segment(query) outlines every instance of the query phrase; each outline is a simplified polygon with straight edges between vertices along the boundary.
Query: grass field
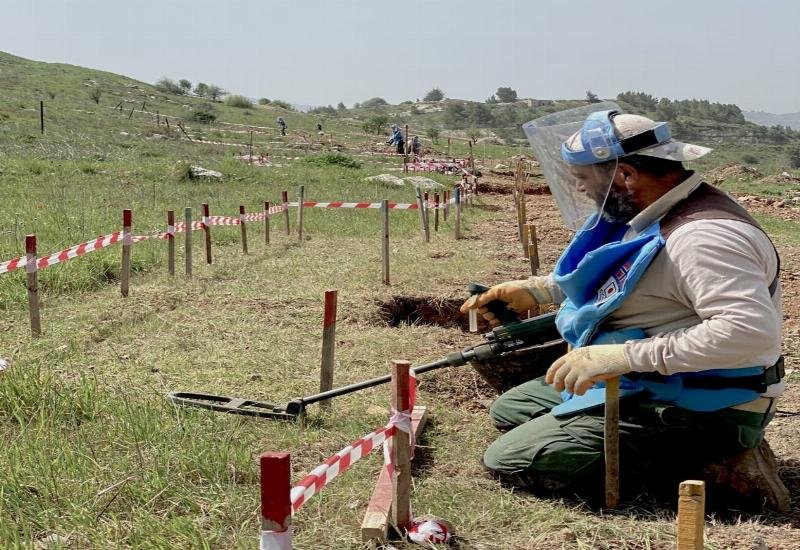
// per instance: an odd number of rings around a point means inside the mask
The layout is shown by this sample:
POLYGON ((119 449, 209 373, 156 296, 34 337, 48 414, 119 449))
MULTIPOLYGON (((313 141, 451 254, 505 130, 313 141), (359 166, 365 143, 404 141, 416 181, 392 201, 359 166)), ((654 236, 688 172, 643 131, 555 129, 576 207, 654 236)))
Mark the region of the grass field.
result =
MULTIPOLYGON (((194 278, 166 275, 164 241, 135 244, 130 298, 119 296, 119 246, 41 271, 43 337, 29 337, 23 272, 0 275, 0 354, 13 364, 0 378, 0 437, 6 442, 0 457, 0 547, 253 548, 258 536, 258 453, 269 450, 292 450, 294 480, 351 441, 387 421, 389 390, 384 386, 337 399, 329 416, 312 409, 307 425, 245 419, 171 406, 164 397, 169 391, 194 390, 280 402, 318 390, 323 294, 329 287, 339 289, 335 385, 386 373, 390 359, 405 358, 418 365, 476 340, 455 327, 419 325, 387 326, 380 305, 402 295, 433 301, 464 299, 469 280, 492 282, 527 269, 522 258, 497 259, 475 229, 497 215, 479 200, 464 214, 465 240, 454 240, 452 217, 428 245, 421 241, 416 211, 391 211, 391 286, 381 286, 380 225, 377 211, 307 209, 304 216, 305 240, 282 234, 282 219, 273 219, 271 245, 263 245, 259 222, 249 225, 250 256, 240 254, 238 227, 213 228, 214 264, 204 265, 200 233, 195 233, 194 278)), ((66 66, 48 66, 0 54, 0 86, 0 262, 22 254, 24 234, 37 233, 41 252, 51 252, 120 229, 122 208, 133 208, 135 234, 164 231, 168 208, 181 220, 183 208, 211 204, 211 215, 237 215, 240 203, 257 212, 264 200, 277 201, 284 189, 294 201, 298 186, 305 185, 307 200, 330 200, 415 202, 412 187, 392 188, 364 181, 367 176, 398 171, 398 157, 366 154, 385 138, 361 134, 358 121, 330 118, 323 138, 314 133, 317 117, 261 106, 246 110, 219 104, 216 125, 186 124, 190 135, 237 145, 202 144, 183 139, 173 123, 200 100, 165 96, 148 85, 106 73, 66 66), (269 128, 255 132, 255 153, 268 153, 279 166, 254 167, 232 157, 247 150, 250 126, 269 128), (339 149, 362 164, 350 169, 308 160, 339 149), (183 179, 187 164, 223 171, 223 182, 183 179), (277 114, 287 117, 291 135, 277 138, 272 129, 277 114), (175 117, 169 130, 139 109, 145 101, 147 111, 175 117), (47 132, 39 134, 38 100, 45 100, 47 132), (98 84, 104 90, 98 105, 88 95, 98 84)), ((420 445, 412 497, 416 514, 431 513, 455 522, 463 548, 667 548, 674 544, 673 516, 659 508, 628 506, 610 519, 569 501, 540 499, 503 488, 483 474, 481 451, 495 435, 485 412, 450 386, 464 386, 482 396, 474 374, 465 370, 438 373, 422 379, 419 402, 431 405, 432 420, 420 445)), ((359 548, 358 527, 381 460, 377 452, 311 500, 295 518, 296 548, 359 548)), ((797 224, 763 217, 769 231, 796 245, 797 224)), ((518 148, 487 145, 488 164, 507 160, 518 148)), ((450 187, 457 177, 423 174, 450 187)), ((765 163, 779 166, 778 153, 764 150, 765 163)), ((453 156, 468 152, 463 141, 453 141, 453 156)), ((184 265, 178 236, 178 271, 184 265)))

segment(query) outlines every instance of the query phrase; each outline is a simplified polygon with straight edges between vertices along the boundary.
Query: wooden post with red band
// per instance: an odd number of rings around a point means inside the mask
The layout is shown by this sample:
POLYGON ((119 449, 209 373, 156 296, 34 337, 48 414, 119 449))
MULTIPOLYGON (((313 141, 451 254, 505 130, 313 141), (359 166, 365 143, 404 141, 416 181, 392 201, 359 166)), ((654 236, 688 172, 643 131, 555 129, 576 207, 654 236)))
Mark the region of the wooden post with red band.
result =
MULTIPOLYGON (((320 377, 320 392, 324 392, 333 388, 334 361, 335 359, 335 327, 336 323, 338 290, 326 290, 324 298, 324 309, 321 366, 320 377)), ((329 410, 331 406, 330 398, 319 402, 322 409, 329 410)))
POLYGON ((192 207, 186 207, 184 211, 185 235, 185 276, 190 279, 192 275, 192 229, 191 227, 193 219, 192 207))
POLYGON ((289 453, 283 452, 268 452, 260 455, 261 529, 261 548, 275 548, 286 549, 291 548, 291 522, 292 510, 290 494, 291 488, 291 458, 289 453), (278 537, 282 538, 282 541, 274 540, 278 537), (278 546, 279 542, 285 543, 278 546))
POLYGON ((285 232, 288 237, 290 234, 290 224, 288 206, 288 191, 282 191, 282 201, 284 209, 284 218, 285 232))
POLYGON ((175 272, 175 228, 174 211, 170 209, 167 213, 167 225, 168 229, 167 233, 168 255, 168 271, 169 275, 174 276, 175 272))
POLYGON ((245 206, 240 204, 239 210, 240 218, 239 216, 241 233, 242 249, 243 254, 246 255, 248 254, 248 249, 246 228, 245 215, 245 206))
POLYGON ((132 214, 132 209, 124 209, 123 212, 122 250, 121 271, 120 279, 121 281, 121 295, 126 298, 129 294, 130 268, 131 238, 132 214))
POLYGON ((37 337, 41 335, 38 287, 38 263, 36 235, 27 235, 25 240, 26 248, 27 295, 29 306, 29 314, 32 336, 37 337))
POLYGON ((207 264, 212 264, 212 258, 211 246, 210 211, 209 206, 206 202, 202 204, 203 218, 203 225, 205 236, 205 242, 206 260, 207 264))
POLYGON ((269 213, 270 206, 270 202, 265 200, 264 205, 264 224, 265 244, 270 244, 270 211, 269 213))

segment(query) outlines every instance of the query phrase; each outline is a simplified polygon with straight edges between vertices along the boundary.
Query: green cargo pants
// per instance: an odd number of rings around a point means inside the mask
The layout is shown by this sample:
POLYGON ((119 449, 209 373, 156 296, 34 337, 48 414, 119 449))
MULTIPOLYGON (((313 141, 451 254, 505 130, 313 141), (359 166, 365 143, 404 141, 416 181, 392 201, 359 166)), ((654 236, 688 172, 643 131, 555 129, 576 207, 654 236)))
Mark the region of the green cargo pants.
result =
MULTIPOLYGON (((556 419, 549 411, 563 400, 558 392, 539 378, 518 386, 501 395, 491 406, 490 416, 500 430, 508 430, 485 451, 484 462, 487 468, 503 480, 515 485, 534 489, 557 490, 573 490, 591 497, 601 495, 603 480, 603 406, 556 419)), ((640 395, 623 398, 620 404, 620 464, 623 489, 625 482, 638 484, 652 478, 674 486, 674 479, 685 479, 711 460, 749 448, 757 447, 763 438, 765 426, 773 414, 762 414, 729 409, 708 413, 698 413, 670 406, 659 406, 640 395)))

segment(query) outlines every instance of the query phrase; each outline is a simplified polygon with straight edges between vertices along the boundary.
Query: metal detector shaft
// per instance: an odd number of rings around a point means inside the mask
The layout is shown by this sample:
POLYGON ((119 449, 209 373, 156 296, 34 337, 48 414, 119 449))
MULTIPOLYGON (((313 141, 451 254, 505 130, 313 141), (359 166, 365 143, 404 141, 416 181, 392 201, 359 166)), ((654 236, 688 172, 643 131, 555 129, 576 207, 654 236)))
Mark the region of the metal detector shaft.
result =
MULTIPOLYGON (((344 386, 316 394, 295 399, 286 404, 286 411, 290 414, 294 414, 309 405, 330 398, 337 397, 379 385, 387 383, 391 381, 391 375, 384 375, 353 384, 344 386)), ((458 366, 464 365, 475 356, 474 349, 468 349, 461 351, 452 353, 442 359, 426 364, 415 367, 411 370, 418 374, 447 367, 458 366)))

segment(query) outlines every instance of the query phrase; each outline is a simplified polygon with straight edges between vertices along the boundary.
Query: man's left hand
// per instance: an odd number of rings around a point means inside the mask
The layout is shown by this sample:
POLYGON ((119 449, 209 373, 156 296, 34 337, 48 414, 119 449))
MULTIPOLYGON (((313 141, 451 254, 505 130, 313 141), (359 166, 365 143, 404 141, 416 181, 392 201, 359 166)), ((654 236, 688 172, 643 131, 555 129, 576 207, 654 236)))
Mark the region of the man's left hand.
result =
POLYGON ((600 381, 605 381, 630 372, 631 368, 624 352, 624 344, 616 344, 612 345, 595 345, 575 349, 558 359, 551 365, 546 374, 545 381, 559 391, 565 390, 576 395, 582 395, 596 383, 600 381))

